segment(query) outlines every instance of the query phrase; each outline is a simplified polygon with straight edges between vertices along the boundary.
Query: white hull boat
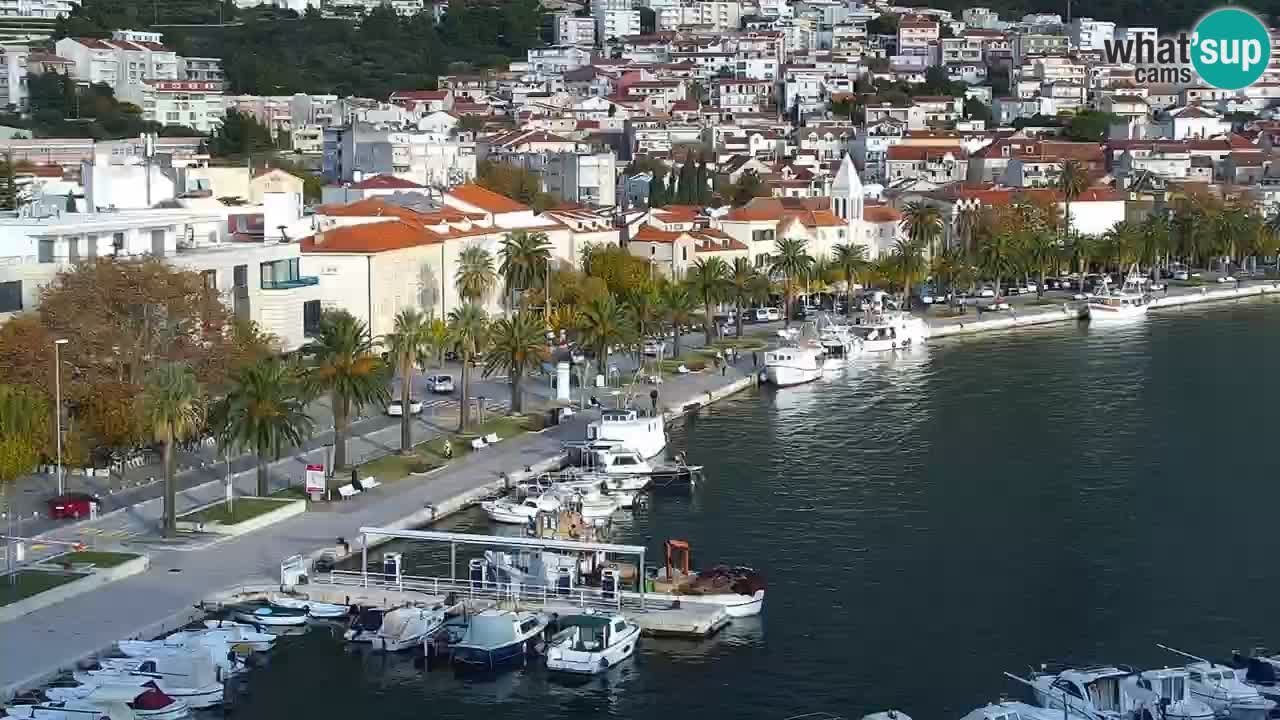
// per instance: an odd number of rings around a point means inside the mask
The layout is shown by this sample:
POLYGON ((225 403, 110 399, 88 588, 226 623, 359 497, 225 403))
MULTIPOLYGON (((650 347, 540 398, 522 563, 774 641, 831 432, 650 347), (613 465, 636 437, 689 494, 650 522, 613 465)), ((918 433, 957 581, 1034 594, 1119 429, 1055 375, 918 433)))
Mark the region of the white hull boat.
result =
POLYGON ((462 639, 453 648, 453 663, 476 669, 492 670, 519 661, 536 651, 536 644, 549 623, 547 617, 539 613, 493 609, 487 609, 473 616, 462 639))
POLYGON ((280 594, 274 594, 269 597, 270 604, 275 607, 305 611, 311 617, 321 619, 332 619, 346 617, 349 613, 349 608, 343 605, 309 600, 309 599, 280 594))
POLYGON ((620 508, 620 503, 611 495, 605 495, 596 490, 588 493, 578 495, 570 501, 570 505, 575 507, 585 520, 596 522, 607 520, 620 508))
POLYGON ((386 613, 380 628, 371 640, 373 649, 389 652, 397 652, 423 645, 424 641, 432 636, 441 629, 447 619, 445 610, 442 606, 430 609, 411 607, 395 609, 386 613))
POLYGON ((76 718, 80 720, 92 720, 85 717, 86 712, 107 716, 113 720, 121 718, 135 718, 139 720, 176 720, 189 716, 191 709, 188 703, 171 697, 156 688, 148 687, 94 686, 81 685, 73 687, 60 687, 48 688, 44 692, 51 702, 44 705, 57 707, 46 707, 45 711, 34 716, 51 720, 55 718, 76 718), (57 715, 57 709, 69 711, 66 715, 57 715))
POLYGON ((528 525, 541 512, 554 512, 559 509, 561 502, 560 498, 553 493, 547 492, 536 498, 527 498, 522 501, 504 499, 482 502, 481 507, 491 521, 506 524, 528 525))
POLYGON ((1143 281, 1136 272, 1136 266, 1130 273, 1121 289, 1117 291, 1109 290, 1105 278, 1099 292, 1088 297, 1086 307, 1090 322, 1108 323, 1129 322, 1144 318, 1149 308, 1149 300, 1142 290, 1143 281))
POLYGON ((920 345, 926 343, 929 334, 927 324, 922 320, 903 313, 891 313, 871 314, 867 324, 855 326, 855 332, 860 339, 862 352, 886 352, 920 345))
POLYGON ((548 643, 546 655, 546 665, 550 671, 590 675, 602 673, 622 662, 634 654, 640 635, 640 629, 637 624, 629 622, 620 614, 597 614, 587 610, 584 614, 563 616, 556 620, 555 626, 559 628, 548 643))
POLYGON ((762 611, 765 594, 765 583, 761 574, 749 567, 718 566, 706 571, 694 572, 690 571, 690 550, 686 541, 670 540, 666 544, 666 562, 652 582, 653 592, 646 592, 646 597, 722 606, 729 617, 744 617, 757 615, 762 611))
POLYGON ((765 353, 765 377, 768 382, 778 387, 787 387, 812 382, 821 377, 824 366, 825 356, 821 348, 813 346, 798 346, 796 347, 783 347, 765 353))
POLYGON ((237 656, 231 645, 217 638, 197 638, 188 644, 179 641, 170 643, 169 639, 154 641, 121 641, 116 644, 124 658, 106 658, 101 661, 103 666, 115 669, 137 670, 139 666, 151 660, 161 657, 169 658, 190 656, 207 658, 225 678, 245 671, 245 665, 237 656))
POLYGON ((96 670, 72 673, 76 681, 86 685, 103 686, 122 686, 135 687, 144 685, 150 682, 155 682, 163 692, 171 697, 185 701, 191 708, 200 709, 215 707, 223 702, 224 694, 223 685, 219 683, 197 687, 189 687, 177 686, 164 682, 164 678, 153 674, 130 673, 115 671, 96 670))
POLYGON ((308 618, 308 614, 302 610, 252 605, 232 607, 232 614, 237 620, 258 626, 295 626, 306 625, 308 618))
POLYGON ((660 455, 666 447, 665 418, 660 414, 649 416, 641 416, 635 409, 602 410, 601 419, 590 423, 587 428, 587 440, 592 442, 603 441, 611 441, 638 452, 645 458, 651 458, 660 455))
POLYGON ((158 641, 166 645, 175 646, 189 646, 196 643, 212 643, 216 645, 225 645, 241 654, 249 652, 265 652, 271 650, 277 640, 277 636, 245 627, 224 627, 202 631, 182 631, 176 632, 158 641))

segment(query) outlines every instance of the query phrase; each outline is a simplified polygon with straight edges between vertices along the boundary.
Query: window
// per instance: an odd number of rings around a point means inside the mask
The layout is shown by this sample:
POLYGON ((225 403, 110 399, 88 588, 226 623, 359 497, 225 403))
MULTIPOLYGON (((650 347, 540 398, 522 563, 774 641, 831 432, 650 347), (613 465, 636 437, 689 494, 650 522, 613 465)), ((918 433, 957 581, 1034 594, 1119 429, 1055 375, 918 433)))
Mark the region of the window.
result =
POLYGON ((17 312, 23 310, 22 295, 22 281, 9 281, 7 282, 0 282, 0 313, 17 312))
POLYGON ((319 300, 312 300, 303 303, 303 313, 304 335, 308 337, 312 337, 318 335, 320 331, 321 308, 321 304, 319 300))
POLYGON ((113 233, 112 242, 113 253, 118 254, 125 249, 125 234, 122 232, 113 233))
POLYGON ((239 288, 247 287, 248 283, 247 276, 247 265, 236 265, 233 270, 233 283, 234 287, 239 288))
POLYGON ((55 238, 39 238, 38 243, 38 262, 43 263, 50 263, 54 262, 54 254, 55 238))
POLYGON ((617 458, 614 464, 617 465, 633 465, 637 464, 637 460, 635 458, 627 456, 622 456, 617 458))
POLYGON ((98 255, 98 249, 97 245, 98 241, 98 235, 90 233, 85 236, 86 252, 88 259, 96 259, 98 255))
POLYGON ((688 247, 686 246, 681 248, 681 256, 682 261, 688 261, 688 247))
POLYGON ((202 276, 203 284, 206 289, 210 289, 217 290, 217 271, 212 269, 203 271, 202 276))
POLYGON ((536 618, 529 618, 521 624, 520 629, 521 634, 527 633, 535 629, 538 625, 540 621, 536 618))

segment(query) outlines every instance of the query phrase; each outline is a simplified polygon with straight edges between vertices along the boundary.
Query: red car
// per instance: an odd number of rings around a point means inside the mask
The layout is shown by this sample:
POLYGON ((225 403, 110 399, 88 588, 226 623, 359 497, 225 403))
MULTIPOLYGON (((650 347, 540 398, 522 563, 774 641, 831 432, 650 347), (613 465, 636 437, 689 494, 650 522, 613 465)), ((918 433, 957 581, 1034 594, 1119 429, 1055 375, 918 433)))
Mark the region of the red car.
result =
POLYGON ((101 507, 101 501, 93 495, 86 493, 73 492, 64 494, 48 500, 50 518, 55 519, 88 517, 101 507))

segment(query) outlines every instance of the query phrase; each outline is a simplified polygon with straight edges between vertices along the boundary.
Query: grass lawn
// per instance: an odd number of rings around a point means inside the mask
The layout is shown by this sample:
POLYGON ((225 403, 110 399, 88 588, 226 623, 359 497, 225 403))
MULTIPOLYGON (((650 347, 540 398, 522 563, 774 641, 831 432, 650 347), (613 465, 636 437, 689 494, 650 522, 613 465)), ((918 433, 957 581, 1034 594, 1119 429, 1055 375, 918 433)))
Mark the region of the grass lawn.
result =
POLYGON ((449 433, 444 437, 437 437, 415 446, 413 454, 406 456, 395 454, 376 459, 360 466, 360 477, 375 477, 381 482, 396 481, 415 473, 423 473, 449 463, 443 451, 445 437, 449 439, 455 460, 473 452, 470 444, 473 439, 490 434, 497 434, 503 442, 532 430, 541 429, 537 416, 489 416, 482 424, 474 425, 465 433, 449 433))
POLYGON ((48 572, 32 570, 24 570, 11 575, 0 577, 0 606, 7 605, 27 598, 83 577, 83 575, 54 572, 48 572))
POLYGON ((762 335, 745 335, 741 338, 731 337, 727 337, 714 341, 711 345, 712 348, 723 350, 729 348, 734 348, 745 351, 758 350, 762 350, 768 347, 768 340, 762 335))
POLYGON ((230 510, 224 502, 209 507, 194 513, 180 516, 178 520, 194 522, 216 522, 228 525, 237 524, 280 508, 284 504, 278 500, 263 498, 243 497, 235 499, 230 510))
POLYGON ((69 553, 52 558, 49 562, 56 564, 68 563, 77 564, 92 564, 97 567, 114 567, 140 556, 135 554, 127 553, 88 551, 69 553))
POLYGON ((309 496, 305 492, 303 486, 291 486, 272 493, 267 497, 275 499, 298 500, 309 500, 309 496))

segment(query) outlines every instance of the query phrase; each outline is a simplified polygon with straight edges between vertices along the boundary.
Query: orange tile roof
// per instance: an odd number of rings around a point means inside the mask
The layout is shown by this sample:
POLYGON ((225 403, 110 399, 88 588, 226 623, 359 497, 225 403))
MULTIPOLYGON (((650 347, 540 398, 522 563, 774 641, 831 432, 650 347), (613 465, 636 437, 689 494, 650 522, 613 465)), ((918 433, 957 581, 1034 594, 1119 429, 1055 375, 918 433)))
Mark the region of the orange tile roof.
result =
POLYGON ((529 207, 510 198, 482 187, 473 183, 469 183, 454 188, 446 193, 465 203, 491 213, 511 213, 529 211, 529 207))
POLYGON ((375 253, 440 243, 441 238, 418 225, 398 219, 393 221, 377 222, 339 227, 301 239, 301 249, 303 253, 375 253))
POLYGON ((675 231, 664 231, 650 225, 645 224, 640 227, 632 240, 638 242, 674 243, 680 237, 686 233, 675 231))
POLYGON ((382 174, 365 179, 350 186, 353 189, 422 189, 424 186, 414 182, 396 177, 392 175, 382 174))
POLYGON ((889 206, 865 206, 863 216, 866 221, 875 223, 898 222, 902 219, 901 213, 889 206))

